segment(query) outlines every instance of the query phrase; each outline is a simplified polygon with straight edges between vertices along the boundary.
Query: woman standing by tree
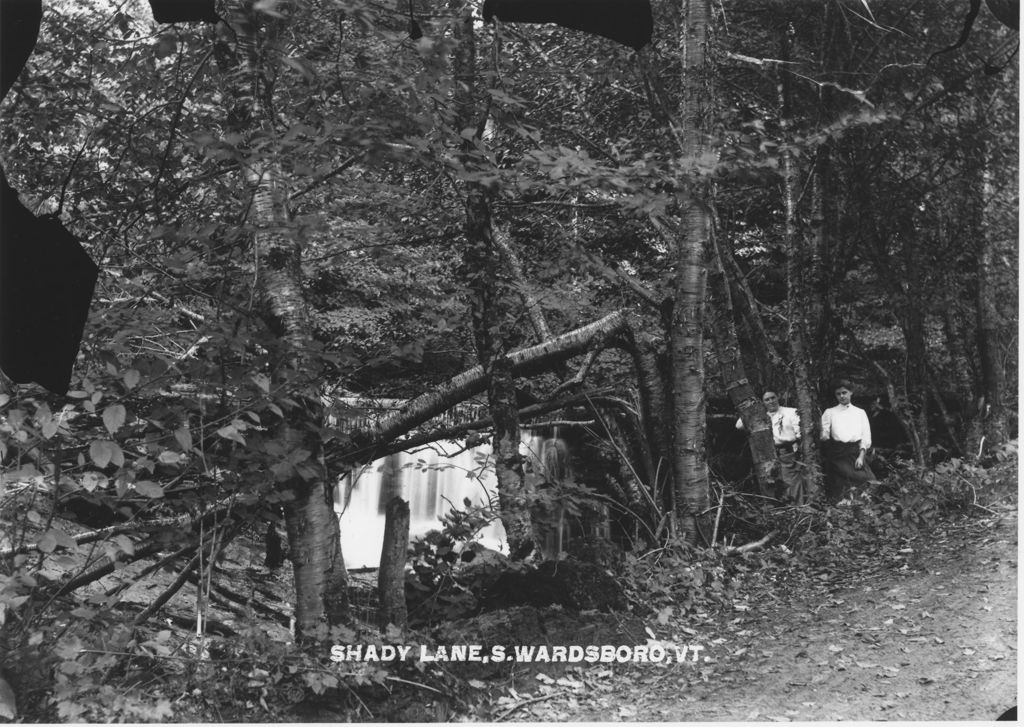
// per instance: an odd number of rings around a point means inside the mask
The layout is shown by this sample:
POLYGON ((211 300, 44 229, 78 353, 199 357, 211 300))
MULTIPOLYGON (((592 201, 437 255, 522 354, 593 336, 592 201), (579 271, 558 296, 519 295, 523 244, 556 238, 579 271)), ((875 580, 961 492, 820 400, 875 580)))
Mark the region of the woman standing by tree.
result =
POLYGON ((822 416, 821 437, 824 463, 825 485, 825 496, 829 502, 838 501, 849 488, 857 484, 875 481, 875 476, 867 462, 867 453, 872 444, 870 424, 866 412, 851 403, 853 388, 851 382, 845 379, 837 380, 832 388, 838 404, 824 411, 822 416))

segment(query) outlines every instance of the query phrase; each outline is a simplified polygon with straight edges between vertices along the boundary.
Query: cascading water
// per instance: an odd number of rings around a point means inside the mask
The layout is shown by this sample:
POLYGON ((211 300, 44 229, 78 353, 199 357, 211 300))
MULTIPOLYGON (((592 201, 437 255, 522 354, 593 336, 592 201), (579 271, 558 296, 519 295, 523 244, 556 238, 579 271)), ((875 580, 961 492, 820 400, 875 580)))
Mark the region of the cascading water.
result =
MULTIPOLYGON (((386 503, 393 497, 400 496, 410 503, 410 540, 441 527, 440 518, 452 508, 465 509, 464 499, 468 498, 472 504, 482 506, 497 499, 491 447, 483 446, 465 450, 451 442, 439 442, 427 447, 379 459, 346 475, 338 488, 336 508, 339 513, 343 554, 348 568, 374 568, 379 564, 383 539, 386 503)), ((476 540, 489 548, 507 553, 504 529, 496 517, 488 526, 478 533, 476 540)), ((522 432, 521 449, 529 465, 540 461, 545 439, 528 432, 522 432)))

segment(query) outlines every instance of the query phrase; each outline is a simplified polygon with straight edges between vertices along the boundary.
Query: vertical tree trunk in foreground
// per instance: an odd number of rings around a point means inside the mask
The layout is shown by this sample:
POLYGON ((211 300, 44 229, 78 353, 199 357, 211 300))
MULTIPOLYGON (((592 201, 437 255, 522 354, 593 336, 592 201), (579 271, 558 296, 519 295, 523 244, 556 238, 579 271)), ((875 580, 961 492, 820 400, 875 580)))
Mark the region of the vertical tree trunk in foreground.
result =
MULTIPOLYGON (((314 349, 309 318, 302 288, 301 248, 297 239, 290 235, 274 158, 254 155, 245 164, 245 177, 253 191, 251 221, 256 229, 253 242, 259 262, 258 289, 268 327, 278 336, 272 375, 275 385, 285 387, 297 403, 276 423, 267 422, 276 432, 286 453, 306 453, 306 457, 278 476, 279 487, 293 496, 283 504, 296 590, 295 605, 296 636, 300 639, 327 638, 326 627, 347 617, 347 575, 341 553, 339 523, 333 508, 332 489, 328 481, 319 432, 322 413, 316 378, 319 365, 310 354, 314 349)), ((265 113, 264 96, 271 94, 262 65, 272 54, 260 53, 259 16, 250 7, 231 15, 253 87, 250 103, 254 127, 258 128, 265 113)), ((268 32, 273 32, 273 23, 268 23, 268 32)), ((273 132, 269 122, 265 130, 273 132)))
POLYGON ((488 405, 493 424, 492 444, 501 521, 506 532, 511 558, 516 559, 525 557, 536 547, 530 508, 532 499, 525 476, 522 456, 519 451, 520 435, 514 377, 506 337, 510 319, 511 291, 500 268, 501 259, 493 245, 493 231, 488 203, 483 190, 474 185, 470 190, 467 202, 467 248, 465 257, 471 281, 474 335, 479 361, 488 377, 488 405))
POLYGON ((709 476, 705 448, 706 410, 704 393, 703 334, 706 263, 703 254, 711 232, 711 214, 706 202, 707 190, 696 169, 697 163, 706 149, 705 120, 705 83, 709 75, 706 66, 708 34, 711 17, 710 0, 683 0, 681 43, 683 88, 680 110, 681 155, 691 166, 680 202, 682 209, 675 252, 676 260, 672 310, 669 317, 669 354, 673 395, 673 449, 674 509, 680 531, 687 542, 695 543, 698 532, 698 518, 709 508, 709 476))
MULTIPOLYGON (((810 353, 807 345, 808 317, 813 312, 812 299, 808 294, 809 282, 802 273, 815 256, 808 253, 802 237, 797 233, 796 186, 796 172, 792 155, 787 149, 782 152, 783 193, 785 214, 785 225, 788 317, 788 332, 793 380, 795 384, 797 407, 801 425, 801 451, 804 467, 804 501, 813 498, 819 490, 821 467, 817 444, 818 421, 820 416, 809 366, 810 353)), ((780 70, 779 89, 780 111, 780 123, 783 133, 788 133, 791 124, 788 79, 788 72, 780 70)), ((789 27, 782 30, 782 58, 787 61, 789 53, 789 27)))
POLYGON ((979 442, 976 452, 1002 444, 1008 437, 1007 416, 1003 402, 1004 374, 1000 355, 1001 345, 1001 318, 997 305, 995 280, 996 240, 996 226, 993 219, 996 203, 993 179, 991 141, 984 145, 985 164, 982 174, 982 185, 983 205, 980 246, 977 258, 977 342, 984 400, 978 415, 981 419, 984 443, 979 442))
POLYGON ((401 629, 406 628, 408 615, 405 594, 405 568, 409 543, 410 511, 408 502, 398 497, 394 497, 386 504, 383 543, 378 575, 379 613, 379 623, 382 630, 391 624, 401 629))
MULTIPOLYGON (((492 445, 501 520, 505 529, 510 554, 514 559, 524 557, 534 550, 535 540, 530 511, 531 497, 519 449, 520 434, 514 377, 508 356, 515 295, 509 280, 509 272, 501 268, 502 255, 495 240, 495 231, 486 189, 471 180, 467 185, 464 268, 469 281, 474 339, 480 364, 488 378, 488 404, 493 423, 492 445)), ((462 162, 468 170, 483 162, 473 154, 484 124, 476 115, 486 113, 486 105, 478 102, 476 90, 476 48, 472 7, 460 0, 452 0, 450 7, 455 11, 454 36, 458 44, 454 51, 453 66, 457 88, 454 96, 456 130, 477 127, 477 135, 463 142, 462 162)))

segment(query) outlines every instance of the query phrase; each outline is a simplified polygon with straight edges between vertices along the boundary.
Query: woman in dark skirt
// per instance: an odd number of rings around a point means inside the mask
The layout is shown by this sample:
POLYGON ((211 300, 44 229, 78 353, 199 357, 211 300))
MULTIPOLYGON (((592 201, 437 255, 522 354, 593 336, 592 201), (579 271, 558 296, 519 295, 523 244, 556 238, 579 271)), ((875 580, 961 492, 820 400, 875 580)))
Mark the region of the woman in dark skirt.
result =
POLYGON ((825 495, 828 501, 835 502, 842 498, 850 488, 858 484, 875 481, 875 477, 865 457, 872 444, 870 426, 866 412, 862 409, 851 404, 853 390, 850 382, 844 379, 835 382, 833 389, 838 405, 826 410, 822 416, 821 434, 825 481, 825 495))

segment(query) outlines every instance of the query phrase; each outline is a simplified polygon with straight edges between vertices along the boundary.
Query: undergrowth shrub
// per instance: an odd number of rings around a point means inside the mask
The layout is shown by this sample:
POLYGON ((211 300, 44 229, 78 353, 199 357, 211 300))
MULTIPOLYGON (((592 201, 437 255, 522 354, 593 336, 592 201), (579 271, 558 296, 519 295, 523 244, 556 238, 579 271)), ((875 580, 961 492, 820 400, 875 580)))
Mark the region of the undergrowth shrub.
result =
POLYGON ((728 561, 726 557, 713 550, 699 551, 681 541, 671 541, 667 546, 641 554, 627 553, 624 557, 620 574, 626 594, 638 615, 657 613, 660 619, 667 619, 670 612, 680 614, 695 608, 722 602, 735 596, 740 586, 738 575, 743 569, 742 563, 728 561))
POLYGON ((465 617, 477 610, 479 592, 502 572, 514 567, 507 558, 475 541, 478 533, 498 517, 495 503, 476 505, 466 498, 463 510, 453 507, 441 519, 441 527, 413 540, 409 548, 409 568, 406 573, 406 593, 410 626, 417 627, 465 617))
MULTIPOLYGON (((852 492, 837 505, 828 507, 817 505, 771 509, 756 507, 735 497, 730 525, 753 526, 750 536, 776 529, 778 536, 772 541, 796 552, 829 548, 836 551, 876 548, 879 542, 893 542, 910 538, 935 526, 941 518, 965 512, 978 503, 979 495, 992 485, 995 470, 958 458, 951 458, 930 469, 921 467, 910 461, 899 461, 888 478, 878 483, 852 492)), ((999 462, 1007 462, 1017 457, 1016 442, 1002 446, 992 457, 999 462)))

